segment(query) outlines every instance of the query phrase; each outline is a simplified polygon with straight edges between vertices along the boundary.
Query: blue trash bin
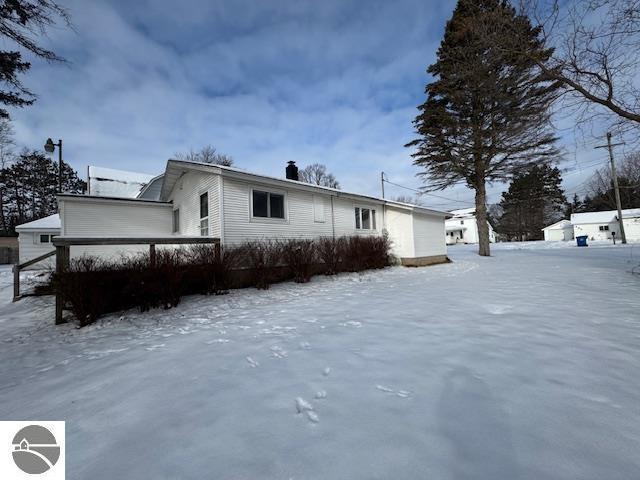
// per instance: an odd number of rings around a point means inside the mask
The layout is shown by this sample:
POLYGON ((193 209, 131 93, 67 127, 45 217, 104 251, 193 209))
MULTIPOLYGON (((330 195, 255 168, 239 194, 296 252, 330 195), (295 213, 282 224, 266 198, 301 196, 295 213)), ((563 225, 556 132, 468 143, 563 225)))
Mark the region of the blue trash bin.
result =
POLYGON ((580 247, 586 247, 588 246, 587 242, 588 236, 586 235, 582 235, 584 236, 576 236, 577 246, 580 247))

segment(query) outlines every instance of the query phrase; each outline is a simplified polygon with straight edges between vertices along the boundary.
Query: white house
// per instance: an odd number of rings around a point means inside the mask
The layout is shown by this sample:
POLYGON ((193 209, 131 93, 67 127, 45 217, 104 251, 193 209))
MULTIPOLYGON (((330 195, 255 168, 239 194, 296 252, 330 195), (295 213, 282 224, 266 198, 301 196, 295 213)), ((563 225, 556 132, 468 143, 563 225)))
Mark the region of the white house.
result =
MULTIPOLYGON (((571 215, 571 222, 573 226, 575 236, 587 235, 590 240, 603 240, 612 239, 613 233, 617 239, 621 239, 620 235, 617 210, 609 210, 611 211, 578 213, 571 215)), ((626 237, 628 241, 640 241, 640 208, 630 209, 622 210, 623 223, 625 230, 626 237)))
MULTIPOLYGON (((230 167, 179 160, 168 160, 164 174, 150 179, 141 189, 136 199, 107 196, 62 194, 58 196, 62 236, 71 237, 104 236, 210 236, 220 238, 223 244, 231 245, 254 239, 273 238, 314 238, 323 236, 364 235, 380 235, 386 229, 393 244, 393 253, 406 265, 423 265, 446 261, 446 246, 443 240, 448 213, 427 208, 338 190, 297 181, 297 169, 292 161, 287 169, 287 179, 265 176, 230 167)), ((110 255, 124 249, 117 247, 72 247, 71 256, 84 253, 110 255)))
POLYGON ((572 223, 568 220, 564 219, 557 222, 542 229, 544 234, 544 241, 566 241, 574 239, 574 231, 572 223))
MULTIPOLYGON (((475 215, 475 207, 450 211, 451 218, 447 219, 445 223, 446 233, 446 244, 450 245, 459 243, 474 244, 479 242, 479 238, 477 221, 475 215)), ((495 242, 495 233, 491 225, 487 221, 489 230, 489 236, 490 242, 495 242)))
MULTIPOLYGON (((55 249, 51 242, 52 237, 60 234, 61 224, 60 217, 57 213, 47 217, 17 226, 16 230, 18 234, 19 256, 19 262, 20 264, 45 254, 55 249)), ((29 268, 38 269, 45 268, 54 264, 53 257, 41 262, 38 263, 29 268)))

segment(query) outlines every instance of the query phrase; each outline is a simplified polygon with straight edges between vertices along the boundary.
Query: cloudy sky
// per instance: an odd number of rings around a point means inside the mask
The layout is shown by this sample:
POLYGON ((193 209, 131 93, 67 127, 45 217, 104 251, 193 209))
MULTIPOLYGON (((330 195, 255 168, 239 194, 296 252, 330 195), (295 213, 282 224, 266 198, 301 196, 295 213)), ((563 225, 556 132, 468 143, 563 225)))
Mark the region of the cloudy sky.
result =
MULTIPOLYGON (((340 0, 306 1, 255 1, 233 0, 142 1, 59 0, 72 16, 74 31, 60 28, 52 29, 45 44, 69 60, 65 66, 35 60, 25 83, 39 96, 35 106, 12 112, 18 144, 39 149, 47 137, 63 138, 65 159, 85 177, 87 164, 156 174, 163 171, 165 161, 175 153, 210 144, 235 158, 238 167, 270 175, 283 176, 286 161, 295 160, 301 167, 314 162, 325 163, 346 190, 370 194, 380 194, 380 172, 384 170, 391 181, 418 189, 421 184, 405 143, 413 138, 412 123, 417 107, 424 99, 427 66, 432 63, 447 20, 456 4, 453 0, 360 1, 340 0)), ((568 192, 579 191, 595 164, 606 160, 606 151, 593 151, 593 143, 576 141, 570 117, 557 118, 567 156, 562 166, 569 169, 564 181, 568 192)), ((462 208, 472 205, 473 193, 460 187, 437 193, 447 198, 424 197, 426 203, 439 208, 462 208)), ((391 196, 413 193, 388 185, 387 194, 391 196)), ((501 185, 490 190, 489 202, 498 201, 501 185)))

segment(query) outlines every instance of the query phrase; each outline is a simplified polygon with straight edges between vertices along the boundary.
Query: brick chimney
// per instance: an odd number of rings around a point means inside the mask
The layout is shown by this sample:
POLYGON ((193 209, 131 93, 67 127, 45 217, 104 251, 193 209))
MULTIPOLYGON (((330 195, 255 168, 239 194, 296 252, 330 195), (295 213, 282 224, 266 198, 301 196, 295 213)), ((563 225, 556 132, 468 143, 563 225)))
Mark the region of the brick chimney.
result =
POLYGON ((298 171, 298 167, 296 166, 294 161, 288 161, 288 163, 286 169, 286 178, 291 180, 295 180, 298 181, 299 179, 298 171))

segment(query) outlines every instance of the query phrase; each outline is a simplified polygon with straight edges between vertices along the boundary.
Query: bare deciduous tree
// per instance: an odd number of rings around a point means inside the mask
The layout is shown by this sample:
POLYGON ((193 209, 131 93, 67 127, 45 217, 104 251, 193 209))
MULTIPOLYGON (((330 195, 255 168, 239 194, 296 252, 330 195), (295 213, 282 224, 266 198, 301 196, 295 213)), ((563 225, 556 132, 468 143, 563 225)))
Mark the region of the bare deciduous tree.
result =
POLYGON ((566 91, 578 100, 580 121, 587 121, 605 114, 613 125, 624 129, 640 127, 640 85, 637 81, 640 70, 640 0, 570 0, 564 3, 557 0, 521 0, 522 9, 541 26, 547 42, 556 49, 549 59, 535 58, 538 65, 545 74, 562 84, 566 91))
POLYGON ((420 197, 416 196, 415 197, 408 195, 399 195, 394 198, 394 200, 401 203, 405 203, 414 205, 418 205, 420 206, 424 205, 424 201, 420 197))
POLYGON ((315 163, 305 167, 305 168, 299 171, 299 179, 303 182, 337 189, 341 188, 338 182, 333 174, 327 172, 326 165, 315 163))
POLYGON ((179 160, 192 161, 192 162, 207 163, 228 166, 233 166, 234 162, 233 158, 229 155, 218 153, 215 147, 208 145, 195 152, 192 148, 188 153, 178 153, 174 154, 174 157, 179 160))

